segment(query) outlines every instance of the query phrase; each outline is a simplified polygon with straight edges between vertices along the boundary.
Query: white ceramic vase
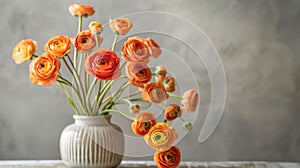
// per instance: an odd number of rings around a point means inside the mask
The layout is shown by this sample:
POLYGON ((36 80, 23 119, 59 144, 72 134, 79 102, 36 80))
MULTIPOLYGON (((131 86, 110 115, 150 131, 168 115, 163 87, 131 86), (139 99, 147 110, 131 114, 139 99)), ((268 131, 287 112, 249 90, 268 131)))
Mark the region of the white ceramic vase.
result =
POLYGON ((75 123, 68 126, 64 129, 61 135, 60 140, 60 151, 62 160, 66 162, 69 167, 92 168, 108 168, 117 167, 121 162, 123 157, 124 147, 124 136, 122 131, 120 127, 110 122, 111 115, 95 116, 78 116, 74 116, 75 123))

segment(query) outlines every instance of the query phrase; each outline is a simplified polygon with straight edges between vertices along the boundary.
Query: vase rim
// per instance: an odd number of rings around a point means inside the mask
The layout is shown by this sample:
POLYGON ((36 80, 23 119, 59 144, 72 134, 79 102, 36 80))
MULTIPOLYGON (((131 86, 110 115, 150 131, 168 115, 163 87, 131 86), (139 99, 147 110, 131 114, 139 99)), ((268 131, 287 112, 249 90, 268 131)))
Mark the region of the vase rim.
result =
POLYGON ((73 115, 73 117, 75 121, 75 125, 86 126, 105 126, 110 125, 110 122, 111 116, 109 113, 108 115, 92 116, 75 115, 73 115))

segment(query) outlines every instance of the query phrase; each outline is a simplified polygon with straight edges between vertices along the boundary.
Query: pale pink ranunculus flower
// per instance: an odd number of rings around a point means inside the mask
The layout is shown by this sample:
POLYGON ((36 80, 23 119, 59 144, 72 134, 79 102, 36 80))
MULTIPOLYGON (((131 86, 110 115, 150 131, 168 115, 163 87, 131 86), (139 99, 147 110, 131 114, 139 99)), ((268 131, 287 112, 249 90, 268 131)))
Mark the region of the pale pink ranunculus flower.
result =
POLYGON ((195 111, 197 107, 199 98, 199 94, 193 89, 191 89, 187 91, 183 94, 181 104, 182 102, 183 108, 183 110, 186 112, 195 112, 195 111))

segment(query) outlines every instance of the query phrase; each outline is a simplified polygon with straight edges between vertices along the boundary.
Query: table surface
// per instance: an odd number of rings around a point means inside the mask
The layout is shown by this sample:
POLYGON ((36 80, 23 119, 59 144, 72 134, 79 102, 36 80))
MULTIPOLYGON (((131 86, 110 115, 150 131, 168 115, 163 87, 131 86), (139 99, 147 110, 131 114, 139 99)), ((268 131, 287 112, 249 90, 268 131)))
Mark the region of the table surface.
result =
MULTIPOLYGON (((300 163, 282 162, 181 162, 180 168, 236 168, 240 167, 245 168, 300 168, 300 163)), ((19 161, 11 160, 9 161, 0 161, 0 168, 67 168, 67 166, 62 161, 58 160, 41 160, 19 161)), ((119 168, 156 168, 156 167, 153 161, 122 161, 122 163, 119 168)))

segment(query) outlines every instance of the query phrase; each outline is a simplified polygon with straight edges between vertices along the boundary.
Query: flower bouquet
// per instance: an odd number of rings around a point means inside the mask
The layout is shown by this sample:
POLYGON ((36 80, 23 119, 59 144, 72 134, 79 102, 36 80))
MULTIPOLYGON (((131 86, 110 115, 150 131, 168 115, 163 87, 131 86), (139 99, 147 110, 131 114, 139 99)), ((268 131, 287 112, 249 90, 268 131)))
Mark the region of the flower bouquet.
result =
POLYGON ((29 68, 29 78, 32 83, 45 86, 49 86, 57 83, 67 98, 68 102, 74 111, 76 116, 106 116, 110 113, 118 113, 132 121, 132 131, 139 136, 143 136, 146 143, 157 151, 154 156, 154 160, 158 167, 165 168, 176 167, 180 164, 181 154, 179 148, 173 145, 178 135, 176 130, 170 126, 172 121, 178 118, 182 121, 185 129, 190 130, 193 126, 182 118, 182 112, 195 112, 198 101, 198 93, 192 89, 187 91, 182 95, 176 95, 171 93, 175 91, 175 79, 169 75, 165 66, 159 65, 153 70, 147 65, 151 60, 159 57, 162 52, 160 47, 154 39, 138 37, 129 37, 122 47, 122 55, 118 56, 114 51, 119 37, 128 33, 133 25, 128 18, 120 18, 109 20, 110 29, 116 34, 111 48, 101 48, 102 39, 101 34, 104 30, 103 26, 97 21, 90 22, 89 29, 83 30, 83 19, 91 16, 96 12, 92 6, 74 4, 69 7, 69 12, 74 16, 78 18, 78 31, 75 37, 69 37, 65 35, 61 35, 50 38, 48 42, 44 45, 44 51, 41 55, 36 55, 38 43, 31 39, 22 40, 14 47, 12 57, 16 63, 20 64, 26 61, 30 61, 29 68), (157 105, 164 114, 164 120, 159 122, 154 114, 146 110, 152 105, 157 105), (181 99, 181 105, 175 104, 165 104, 165 101, 170 98, 181 99), (136 92, 124 96, 124 91, 130 87, 137 87, 136 92), (128 111, 120 111, 115 107, 120 104, 128 104, 128 111), (123 83, 112 93, 108 92, 117 81, 123 83), (61 64, 64 64, 69 73, 69 76, 64 75, 61 70, 61 64))

